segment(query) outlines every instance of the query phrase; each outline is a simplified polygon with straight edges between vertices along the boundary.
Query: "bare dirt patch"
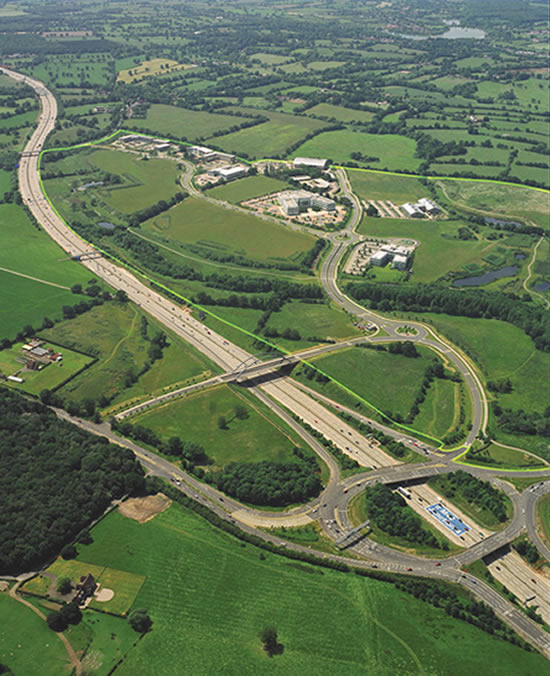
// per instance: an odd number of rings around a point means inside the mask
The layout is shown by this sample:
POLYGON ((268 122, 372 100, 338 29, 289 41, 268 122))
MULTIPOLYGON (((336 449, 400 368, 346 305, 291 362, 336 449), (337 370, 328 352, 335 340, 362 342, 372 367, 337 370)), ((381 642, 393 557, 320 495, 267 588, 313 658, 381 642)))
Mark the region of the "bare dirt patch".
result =
POLYGON ((106 602, 111 600, 114 596, 114 590, 107 588, 100 588, 95 594, 95 599, 100 602, 106 602))
POLYGON ((4 592, 8 590, 9 588, 9 583, 6 581, 0 580, 0 592, 4 592))
POLYGON ((142 523, 146 522, 152 519, 158 514, 164 511, 173 503, 165 494, 159 493, 152 496, 147 496, 143 498, 131 498, 122 503, 118 508, 122 515, 142 523))

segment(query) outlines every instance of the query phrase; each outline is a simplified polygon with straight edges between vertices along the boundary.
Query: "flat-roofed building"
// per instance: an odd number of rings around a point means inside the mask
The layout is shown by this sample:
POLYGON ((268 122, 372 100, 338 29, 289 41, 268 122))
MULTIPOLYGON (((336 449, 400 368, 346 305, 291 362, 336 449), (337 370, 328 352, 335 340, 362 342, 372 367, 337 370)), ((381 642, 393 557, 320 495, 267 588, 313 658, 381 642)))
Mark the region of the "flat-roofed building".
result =
POLYGON ((403 255, 394 255, 393 258, 391 266, 392 268, 400 270, 405 270, 407 266, 408 261, 408 257, 403 255))
POLYGON ((287 216, 292 216, 297 215, 301 212, 297 202, 294 198, 287 194, 281 194, 278 199, 279 204, 287 216))
POLYGON ((328 159, 313 158, 301 157, 296 157, 293 162, 295 167, 300 166, 306 166, 315 167, 321 169, 326 169, 329 165, 328 159))
POLYGON ((317 195, 313 194, 311 198, 311 206, 324 210, 329 211, 334 211, 336 208, 336 204, 334 200, 317 195))
POLYGON ((382 267, 385 266, 388 261, 391 257, 391 254, 385 251, 381 250, 371 256, 369 260, 370 264, 374 266, 378 266, 382 267))
POLYGON ((218 170, 218 175, 226 181, 235 180, 233 179, 239 178, 246 175, 248 171, 247 167, 240 165, 229 165, 223 167, 218 170))
POLYGON ((436 214, 441 213, 441 209, 436 203, 431 200, 427 198, 422 198, 417 201, 416 206, 421 210, 429 214, 436 214))

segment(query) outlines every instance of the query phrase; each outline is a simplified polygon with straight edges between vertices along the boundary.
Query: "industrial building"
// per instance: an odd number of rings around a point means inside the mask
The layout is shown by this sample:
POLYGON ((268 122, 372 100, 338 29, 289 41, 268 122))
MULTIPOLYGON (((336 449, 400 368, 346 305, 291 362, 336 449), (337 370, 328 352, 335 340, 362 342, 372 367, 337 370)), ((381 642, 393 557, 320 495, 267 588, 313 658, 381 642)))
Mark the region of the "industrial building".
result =
POLYGON ((303 166, 315 167, 323 170, 328 168, 329 164, 328 159, 311 158, 303 157, 296 157, 293 162, 294 167, 303 166))
POLYGON ((279 194, 278 199, 280 205, 287 216, 291 216, 296 215, 309 208, 316 208, 327 211, 334 211, 336 208, 336 203, 332 200, 310 192, 305 190, 297 190, 295 191, 286 191, 279 194))
POLYGON ((207 162, 222 160, 229 162, 233 162, 235 159, 235 155, 218 151, 202 146, 191 146, 187 148, 187 152, 192 158, 207 162))
POLYGON ((207 172, 211 176, 216 176, 220 178, 225 181, 230 181, 242 177, 246 175, 248 171, 248 167, 241 165, 226 165, 221 167, 212 169, 207 172))
POLYGON ((427 198, 421 198, 415 203, 408 202, 402 205, 401 208, 405 213, 406 216, 410 218, 422 218, 427 214, 431 216, 441 213, 441 208, 433 201, 427 198))
POLYGON ((408 202, 403 204, 401 208, 405 213, 406 216, 410 218, 423 218, 425 213, 414 204, 408 202))

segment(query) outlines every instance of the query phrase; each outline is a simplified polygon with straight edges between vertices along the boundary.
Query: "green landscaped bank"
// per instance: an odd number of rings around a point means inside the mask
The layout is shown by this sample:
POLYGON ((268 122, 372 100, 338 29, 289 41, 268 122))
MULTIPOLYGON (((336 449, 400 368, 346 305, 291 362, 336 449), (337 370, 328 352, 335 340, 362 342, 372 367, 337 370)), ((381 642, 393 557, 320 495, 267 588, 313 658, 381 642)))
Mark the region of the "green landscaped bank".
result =
POLYGON ((191 673, 213 673, 223 664, 224 673, 338 674, 374 673, 383 676, 399 673, 447 673, 450 660, 456 676, 469 675, 474 669, 497 676, 496 664, 506 660, 507 670, 539 672, 546 664, 542 656, 527 652, 483 632, 384 583, 292 561, 240 542, 175 504, 169 509, 143 525, 113 512, 93 530, 94 543, 81 549, 79 559, 147 577, 132 607, 148 609, 154 628, 131 650, 117 671, 121 674, 179 674, 183 663, 191 673), (263 650, 259 635, 266 625, 274 626, 285 651, 271 660, 263 650), (457 644, 461 646, 461 660, 455 660, 457 644), (174 627, 185 627, 185 631, 174 631, 174 627))

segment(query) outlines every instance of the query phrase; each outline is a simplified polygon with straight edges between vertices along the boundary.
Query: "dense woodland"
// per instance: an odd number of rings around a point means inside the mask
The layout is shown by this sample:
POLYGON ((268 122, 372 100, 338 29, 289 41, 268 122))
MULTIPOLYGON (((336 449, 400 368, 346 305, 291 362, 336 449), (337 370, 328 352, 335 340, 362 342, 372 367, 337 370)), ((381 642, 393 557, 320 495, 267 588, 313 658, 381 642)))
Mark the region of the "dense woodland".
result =
POLYGON ((55 556, 95 519, 101 515, 114 498, 141 493, 144 486, 143 471, 131 452, 111 444, 105 439, 91 434, 69 423, 59 420, 54 413, 38 402, 33 402, 11 391, 0 389, 0 542, 0 574, 16 573, 38 568, 55 556))

